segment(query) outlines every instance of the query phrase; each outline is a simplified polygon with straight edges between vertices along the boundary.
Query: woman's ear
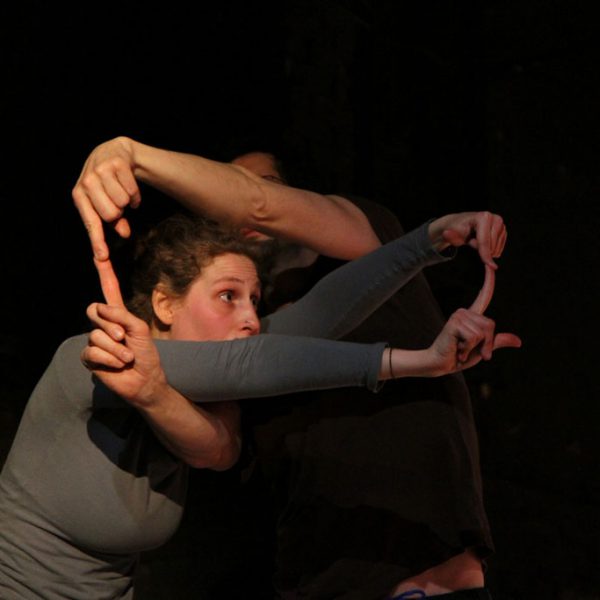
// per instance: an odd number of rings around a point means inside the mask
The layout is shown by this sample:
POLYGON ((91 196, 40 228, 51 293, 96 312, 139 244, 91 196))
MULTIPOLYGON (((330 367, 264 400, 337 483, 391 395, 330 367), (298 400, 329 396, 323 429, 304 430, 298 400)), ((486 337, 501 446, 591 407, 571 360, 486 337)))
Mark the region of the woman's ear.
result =
POLYGON ((155 318, 157 319, 159 323, 168 328, 172 325, 177 299, 166 291, 163 287, 159 286, 152 291, 152 306, 155 318))

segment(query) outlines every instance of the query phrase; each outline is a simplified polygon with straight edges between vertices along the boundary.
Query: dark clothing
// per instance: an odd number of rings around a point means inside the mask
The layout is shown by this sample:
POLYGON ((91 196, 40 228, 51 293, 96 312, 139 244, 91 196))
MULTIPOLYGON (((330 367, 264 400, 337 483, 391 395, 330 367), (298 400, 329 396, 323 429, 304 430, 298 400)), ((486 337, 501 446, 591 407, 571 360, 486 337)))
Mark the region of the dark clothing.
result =
MULTIPOLYGON (((402 579, 445 561, 472 545, 482 557, 490 554, 493 548, 482 499, 477 439, 468 390, 461 374, 434 379, 405 379, 387 383, 377 396, 352 388, 298 394, 244 407, 253 427, 255 449, 262 474, 276 499, 278 511, 275 585, 280 591, 295 590, 298 598, 337 598, 366 600, 384 597, 402 579)), ((418 275, 344 339, 365 342, 386 340, 394 347, 416 349, 428 347, 442 328, 445 321, 424 277, 418 275)), ((312 267, 281 274, 275 284, 278 305, 297 298, 340 262, 320 257, 312 267), (287 277, 294 280, 293 294, 285 296, 287 277)), ((383 243, 403 233, 395 217, 383 207, 364 201, 357 201, 383 243)))

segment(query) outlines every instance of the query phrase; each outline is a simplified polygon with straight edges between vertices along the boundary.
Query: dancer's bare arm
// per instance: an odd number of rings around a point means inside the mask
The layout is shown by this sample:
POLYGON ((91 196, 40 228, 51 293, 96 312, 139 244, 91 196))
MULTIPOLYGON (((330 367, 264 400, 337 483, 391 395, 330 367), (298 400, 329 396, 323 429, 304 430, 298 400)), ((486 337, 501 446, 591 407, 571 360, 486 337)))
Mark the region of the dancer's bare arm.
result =
MULTIPOLYGON (((264 178, 240 166, 213 161, 199 156, 165 150, 146 145, 125 137, 118 137, 96 147, 88 157, 73 191, 73 199, 90 237, 95 257, 103 261, 109 256, 104 237, 102 222, 110 223, 120 235, 127 237, 130 233, 124 210, 129 206, 136 208, 142 201, 138 181, 151 185, 177 200, 188 209, 236 227, 255 229, 274 237, 280 237, 310 248, 321 254, 342 259, 353 259, 375 249, 380 243, 364 213, 351 202, 341 196, 325 195, 280 184, 264 178)), ((459 235, 477 249, 484 263, 496 266, 493 259, 500 256, 506 240, 506 230, 500 217, 487 212, 471 213, 470 223, 464 223, 459 235)), ((455 245, 453 236, 449 235, 445 240, 455 245)))
POLYGON ((320 253, 343 259, 351 259, 366 253, 379 245, 379 241, 363 212, 347 200, 338 196, 327 196, 279 184, 265 179, 240 166, 209 160, 198 156, 164 150, 146 145, 125 137, 118 137, 95 148, 86 161, 73 191, 73 199, 90 237, 95 257, 103 261, 108 255, 102 227, 103 222, 111 224, 120 235, 127 237, 130 231, 125 214, 125 207, 139 207, 141 196, 137 181, 148 184, 174 198, 187 208, 220 222, 231 224, 237 227, 255 229, 275 237, 280 237, 309 247, 320 253))

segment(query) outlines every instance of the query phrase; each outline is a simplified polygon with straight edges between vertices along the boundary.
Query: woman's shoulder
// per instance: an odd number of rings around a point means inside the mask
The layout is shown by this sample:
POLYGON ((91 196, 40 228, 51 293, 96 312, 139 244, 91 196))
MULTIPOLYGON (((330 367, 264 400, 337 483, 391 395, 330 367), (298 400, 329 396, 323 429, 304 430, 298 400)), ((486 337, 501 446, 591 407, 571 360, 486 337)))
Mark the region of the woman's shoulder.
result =
POLYGON ((94 408, 121 408, 127 405, 123 400, 103 385, 82 362, 81 354, 88 342, 88 334, 81 334, 66 339, 60 344, 55 353, 49 368, 56 378, 65 397, 69 398, 71 402, 81 406, 93 405, 94 408))
POLYGON ((81 353, 87 344, 88 337, 87 334, 80 334, 66 339, 60 344, 55 352, 47 371, 53 372, 57 378, 60 385, 65 392, 75 392, 76 394, 89 391, 92 377, 91 373, 86 368, 81 361, 81 353))
POLYGON ((87 334, 81 334, 67 338, 61 343, 56 350, 53 357, 52 362, 60 365, 77 363, 78 365, 81 364, 80 358, 80 354, 87 344, 88 337, 87 334))

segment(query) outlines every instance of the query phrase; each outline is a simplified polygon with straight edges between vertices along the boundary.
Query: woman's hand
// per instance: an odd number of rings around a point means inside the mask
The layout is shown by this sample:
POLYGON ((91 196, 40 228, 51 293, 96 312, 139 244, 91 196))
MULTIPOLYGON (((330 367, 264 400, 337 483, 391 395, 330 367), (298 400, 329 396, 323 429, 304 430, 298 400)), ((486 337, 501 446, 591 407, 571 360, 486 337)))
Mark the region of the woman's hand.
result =
POLYGON ((446 374, 472 367, 481 360, 490 360, 494 350, 505 347, 521 347, 521 340, 517 335, 505 333, 495 335, 495 322, 483 315, 491 300, 495 289, 495 270, 486 263, 484 283, 477 297, 469 309, 460 309, 452 315, 441 332, 432 345, 429 350, 435 368, 441 369, 440 375, 446 374))
POLYGON ((87 313, 95 328, 90 334, 88 345, 83 351, 81 357, 83 363, 91 371, 111 390, 136 407, 146 409, 157 403, 164 396, 169 387, 161 365, 159 355, 150 333, 148 325, 128 311, 125 307, 95 303, 88 306, 87 313))
POLYGON ((522 342, 516 335, 507 333, 496 334, 494 321, 469 309, 459 309, 450 318, 434 342, 427 350, 417 350, 389 349, 382 359, 380 379, 407 377, 438 377, 467 369, 477 364, 482 360, 489 360, 495 350, 507 347, 519 348, 522 342))
POLYGON ((493 268, 498 268, 493 258, 498 258, 502 253, 506 244, 507 234, 506 228, 501 216, 488 212, 466 212, 447 215, 432 222, 429 227, 429 234, 435 248, 440 251, 450 246, 457 246, 468 245, 477 249, 483 262, 493 268))
POLYGON ((520 338, 513 334, 505 333, 495 334, 495 322, 483 315, 493 296, 495 285, 495 270, 486 264, 485 281, 477 297, 469 309, 460 309, 452 315, 429 349, 412 351, 398 349, 388 350, 386 370, 385 366, 386 358, 382 359, 381 378, 412 376, 433 377, 445 375, 470 368, 483 360, 489 360, 495 350, 506 347, 518 348, 522 344, 520 338))
POLYGON ((494 321, 469 309, 459 309, 450 318, 443 329, 427 352, 431 376, 439 376, 470 368, 483 360, 491 360, 493 351, 501 348, 510 347, 517 348, 521 346, 521 341, 519 337, 513 334, 506 333, 496 334, 494 321))
POLYGON ((87 316, 95 327, 89 336, 88 346, 83 350, 81 357, 83 363, 91 371, 111 390, 136 407, 142 409, 147 409, 164 397, 169 387, 161 365, 159 356, 147 324, 127 310, 122 299, 119 282, 110 260, 99 260, 95 258, 94 262, 98 273, 103 293, 107 304, 93 303, 87 309, 87 316))
POLYGON ((73 200, 88 233, 95 258, 101 260, 106 260, 110 254, 104 238, 103 221, 108 222, 121 237, 129 237, 131 233, 129 223, 123 216, 125 207, 137 208, 141 200, 139 188, 134 175, 134 162, 133 141, 124 137, 119 137, 97 146, 88 157, 72 193, 73 200))

